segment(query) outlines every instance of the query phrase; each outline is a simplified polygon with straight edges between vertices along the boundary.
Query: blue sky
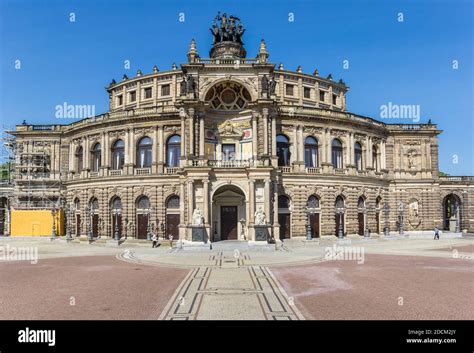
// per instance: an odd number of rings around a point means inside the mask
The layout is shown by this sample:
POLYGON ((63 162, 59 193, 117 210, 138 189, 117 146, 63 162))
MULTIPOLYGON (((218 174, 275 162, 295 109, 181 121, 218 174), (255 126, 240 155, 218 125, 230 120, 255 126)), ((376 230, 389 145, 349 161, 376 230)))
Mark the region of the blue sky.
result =
POLYGON ((249 58, 256 55, 261 37, 266 40, 271 62, 284 64, 284 68, 294 70, 300 64, 305 72, 312 73, 316 67, 324 78, 331 72, 335 79, 343 78, 350 88, 346 103, 349 111, 381 120, 387 123, 408 123, 412 120, 380 119, 380 106, 388 103, 420 105, 422 123, 431 118, 443 132, 440 136, 440 169, 452 175, 474 175, 473 111, 472 107, 473 95, 473 2, 469 0, 399 1, 391 0, 329 1, 132 1, 0 0, 0 44, 1 60, 0 83, 0 114, 3 126, 9 127, 24 121, 37 124, 59 123, 54 116, 56 104, 95 104, 97 114, 107 111, 108 97, 104 88, 114 78, 119 81, 124 73, 134 77, 138 68, 148 74, 155 64, 162 70, 168 70, 173 62, 184 63, 191 38, 195 38, 201 57, 207 57, 212 39, 208 29, 218 10, 239 16, 246 29, 244 40, 249 58), (131 60, 131 70, 124 69, 124 60, 131 60), (15 60, 21 60, 21 69, 15 69, 15 60), (343 69, 343 60, 349 60, 349 69, 343 69), (453 59, 459 63, 458 70, 453 69, 453 59), (75 22, 69 21, 71 11, 75 14, 75 22), (184 13, 185 21, 179 22, 179 13, 184 13), (398 21, 399 12, 403 13, 403 22, 398 21), (295 21, 289 22, 290 12, 295 21))

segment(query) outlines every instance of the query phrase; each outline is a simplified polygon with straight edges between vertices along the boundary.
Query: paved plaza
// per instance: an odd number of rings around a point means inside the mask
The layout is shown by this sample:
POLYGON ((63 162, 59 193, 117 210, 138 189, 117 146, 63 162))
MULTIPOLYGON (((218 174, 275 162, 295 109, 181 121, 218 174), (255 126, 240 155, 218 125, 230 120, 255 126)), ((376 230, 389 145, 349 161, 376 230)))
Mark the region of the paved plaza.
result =
POLYGON ((336 237, 317 240, 291 239, 280 245, 259 245, 233 241, 226 241, 200 246, 175 243, 172 248, 164 240, 160 247, 153 249, 148 242, 126 242, 119 246, 104 241, 90 244, 84 241, 68 243, 62 240, 51 241, 47 238, 0 238, 3 257, 0 261, 1 280, 0 293, 0 319, 77 319, 224 320, 381 319, 474 319, 472 294, 474 290, 474 237, 446 237, 436 241, 427 236, 419 237, 392 236, 385 238, 350 238, 339 242, 336 237), (38 261, 31 261, 5 258, 6 250, 31 248, 38 250, 38 261))

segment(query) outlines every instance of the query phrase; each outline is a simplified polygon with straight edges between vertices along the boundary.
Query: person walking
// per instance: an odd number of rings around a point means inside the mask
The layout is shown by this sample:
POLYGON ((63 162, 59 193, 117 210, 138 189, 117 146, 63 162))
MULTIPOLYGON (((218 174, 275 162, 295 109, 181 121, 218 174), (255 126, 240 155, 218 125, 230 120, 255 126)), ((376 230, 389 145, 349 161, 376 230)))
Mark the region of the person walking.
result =
POLYGON ((157 246, 158 238, 156 232, 153 232, 152 239, 151 237, 152 241, 152 248, 155 248, 159 246, 157 246))
POLYGON ((439 240, 439 230, 436 226, 434 229, 434 240, 439 240))
POLYGON ((173 246, 173 235, 170 234, 169 237, 170 244, 170 248, 174 247, 173 246))

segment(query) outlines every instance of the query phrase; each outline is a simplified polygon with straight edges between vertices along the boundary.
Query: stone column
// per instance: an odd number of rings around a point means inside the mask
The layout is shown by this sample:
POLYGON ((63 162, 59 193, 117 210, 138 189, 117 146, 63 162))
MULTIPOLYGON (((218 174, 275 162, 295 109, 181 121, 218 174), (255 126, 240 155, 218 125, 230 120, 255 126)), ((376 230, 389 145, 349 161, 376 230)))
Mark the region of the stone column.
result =
POLYGON ((370 139, 367 135, 366 140, 366 159, 365 157, 366 163, 366 168, 368 167, 372 167, 370 151, 371 150, 370 145, 370 139))
POLYGON ((293 127, 293 155, 292 157, 293 163, 297 163, 299 160, 299 153, 298 142, 297 127, 295 124, 293 127))
POLYGON ((181 140, 180 154, 181 152, 180 162, 180 166, 183 167, 185 162, 186 145, 185 141, 186 137, 185 126, 185 118, 184 113, 181 117, 181 128, 180 132, 181 140))
POLYGON ((302 168, 301 171, 305 170, 304 169, 304 142, 303 131, 303 127, 304 126, 300 125, 298 127, 298 133, 299 139, 298 143, 299 155, 300 160, 299 161, 302 166, 300 167, 302 168))
POLYGON ((189 132, 188 130, 189 136, 189 155, 192 156, 194 155, 194 109, 190 107, 189 112, 188 122, 189 124, 189 132))
POLYGON ((83 158, 83 165, 85 170, 89 170, 90 168, 90 142, 88 136, 85 136, 84 139, 83 158))
POLYGON ((107 154, 107 150, 105 144, 105 139, 106 133, 104 132, 102 132, 101 137, 101 165, 99 169, 99 172, 101 176, 104 176, 104 166, 106 163, 106 159, 105 155, 107 154))
POLYGON ((271 119, 271 139, 272 143, 271 145, 272 165, 277 168, 277 164, 278 160, 276 156, 277 156, 277 150, 276 137, 277 133, 276 124, 276 116, 273 116, 271 119))
POLYGON ((258 114, 255 112, 253 112, 252 115, 252 152, 254 161, 255 163, 258 157, 258 149, 257 128, 257 124, 258 114))
POLYGON ((266 223, 270 222, 269 221, 270 209, 270 200, 271 202, 270 193, 270 182, 269 180, 265 180, 264 185, 264 199, 265 203, 264 204, 264 208, 266 219, 266 223))
POLYGON ((320 155, 321 157, 319 163, 320 161, 320 166, 322 166, 324 162, 325 163, 326 163, 327 155, 326 148, 327 150, 326 133, 326 129, 324 129, 322 135, 321 139, 319 142, 319 146, 321 146, 321 151, 320 155))
POLYGON ((381 142, 381 169, 386 169, 386 152, 385 148, 386 148, 385 142, 383 139, 381 142))
POLYGON ((155 127, 153 131, 153 135, 152 154, 152 164, 151 173, 153 173, 153 174, 157 172, 157 163, 158 158, 157 154, 158 150, 160 147, 158 133, 158 127, 155 127))
POLYGON ((185 224, 185 186, 183 181, 181 184, 180 182, 180 224, 185 224))
POLYGON ((263 122, 264 144, 264 155, 268 155, 268 142, 269 144, 268 137, 268 110, 267 108, 263 108, 262 111, 263 118, 263 122))
POLYGON ((188 214, 187 224, 192 224, 192 217, 194 210, 194 182, 191 180, 190 180, 186 183, 188 183, 188 188, 187 192, 188 200, 188 214))
POLYGON ((69 170, 70 172, 74 171, 74 147, 75 147, 73 142, 71 141, 69 144, 69 170))
POLYGON ((204 113, 199 119, 199 157, 203 159, 205 155, 205 138, 204 119, 204 113))
POLYGON ((329 128, 326 132, 326 138, 327 150, 326 148, 327 154, 326 159, 326 163, 331 164, 332 164, 331 155, 331 134, 329 130, 329 128))
POLYGON ((273 229, 275 241, 279 241, 280 236, 279 231, 278 212, 278 184, 275 180, 274 185, 274 193, 273 212, 273 229))
POLYGON ((204 179, 203 180, 203 198, 204 208, 203 212, 204 216, 204 221, 205 225, 207 225, 211 224, 211 222, 209 218, 209 181, 204 179))
POLYGON ((104 150, 103 154, 105 162, 105 166, 106 168, 110 168, 110 159, 111 155, 110 146, 109 147, 110 142, 109 137, 107 132, 105 132, 104 141, 104 150))
POLYGON ((355 165, 354 148, 354 135, 351 131, 350 134, 350 138, 349 155, 349 164, 354 165, 355 165))
POLYGON ((249 214, 250 216, 248 220, 248 224, 254 224, 255 204, 255 184, 254 180, 249 180, 249 214))
MULTIPOLYGON (((164 160, 163 156, 166 152, 166 148, 164 144, 164 133, 163 126, 159 124, 158 129, 158 147, 157 151, 158 167, 157 172, 161 174, 162 173, 163 173, 164 160)), ((183 138, 181 138, 182 142, 183 138)))

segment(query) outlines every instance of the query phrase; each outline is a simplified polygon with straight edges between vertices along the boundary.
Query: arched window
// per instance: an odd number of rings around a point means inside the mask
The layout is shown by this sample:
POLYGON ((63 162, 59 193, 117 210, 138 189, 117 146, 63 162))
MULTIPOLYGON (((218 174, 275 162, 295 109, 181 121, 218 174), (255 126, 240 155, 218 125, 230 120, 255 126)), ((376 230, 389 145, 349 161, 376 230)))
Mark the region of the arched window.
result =
POLYGON ((317 141, 314 137, 308 136, 305 140, 305 166, 308 167, 318 167, 318 145, 317 141))
POLYGON ((141 196, 137 201, 137 208, 143 210, 150 209, 150 202, 148 197, 146 196, 141 196))
POLYGON ((137 167, 140 168, 147 168, 151 167, 152 159, 152 146, 153 144, 151 138, 147 137, 142 137, 139 141, 137 145, 137 154, 136 159, 137 167))
POLYGON ((343 162, 342 145, 341 141, 335 138, 332 142, 332 161, 333 167, 339 169, 343 168, 343 162))
POLYGON ((83 169, 83 147, 81 146, 76 149, 75 157, 76 157, 77 168, 77 172, 81 172, 83 169))
POLYGON ((277 146, 278 166, 289 166, 290 162, 289 140, 288 139, 285 135, 279 134, 276 136, 277 146))
POLYGON ((79 198, 75 198, 74 201, 74 210, 79 211, 80 209, 80 202, 79 198))
POLYGON ((289 209, 290 207, 290 201, 288 197, 283 195, 279 195, 281 196, 278 196, 278 208, 283 209, 289 209))
POLYGON ((312 209, 321 207, 320 206, 319 204, 319 200, 316 196, 312 195, 308 198, 307 207, 312 209))
POLYGON ((357 207, 361 209, 364 208, 365 208, 365 201, 363 197, 362 196, 358 198, 358 202, 357 207))
POLYGON ((172 135, 172 136, 168 138, 167 145, 167 157, 166 162, 168 167, 179 167, 179 163, 181 151, 181 137, 178 135, 172 135))
POLYGON ((172 196, 170 196, 167 201, 166 206, 167 209, 179 209, 180 205, 180 200, 178 196, 174 195, 172 196))
POLYGON ((375 171, 378 171, 378 160, 377 155, 378 155, 377 151, 377 147, 374 144, 372 151, 372 161, 373 167, 375 171))
POLYGON ((101 164, 101 147, 100 143, 96 143, 93 148, 91 152, 92 156, 92 171, 97 172, 99 171, 101 164))
POLYGON ((355 158, 354 162, 357 170, 362 170, 362 148, 360 143, 358 142, 356 142, 354 146, 354 154, 355 158))
POLYGON ((125 145, 123 141, 124 140, 118 140, 113 144, 112 151, 112 169, 117 170, 122 169, 124 162, 124 149, 125 145))
POLYGON ((122 205, 121 200, 119 197, 115 197, 112 202, 111 207, 113 211, 120 211, 122 209, 122 205))
POLYGON ((89 207, 90 207, 92 211, 98 211, 99 209, 99 203, 97 199, 95 198, 94 198, 90 200, 89 207))
POLYGON ((336 208, 344 208, 344 200, 342 196, 340 195, 338 196, 337 196, 335 204, 336 208))

